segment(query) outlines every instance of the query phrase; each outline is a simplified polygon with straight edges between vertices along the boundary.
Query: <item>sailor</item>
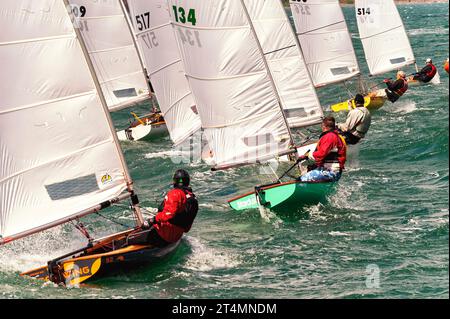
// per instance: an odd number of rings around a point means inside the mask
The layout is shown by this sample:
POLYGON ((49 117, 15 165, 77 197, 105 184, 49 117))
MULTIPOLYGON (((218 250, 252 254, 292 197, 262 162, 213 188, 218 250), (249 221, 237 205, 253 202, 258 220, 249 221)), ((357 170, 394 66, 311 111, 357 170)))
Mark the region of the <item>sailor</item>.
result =
POLYGON ((149 220, 148 223, 151 229, 147 237, 147 242, 159 247, 163 247, 171 243, 177 242, 185 233, 189 232, 196 217, 198 210, 198 202, 190 186, 190 175, 184 170, 181 169, 176 171, 173 177, 173 189, 168 192, 158 210, 157 215, 149 220))
POLYGON ((315 152, 306 154, 299 157, 298 162, 309 159, 314 161, 314 165, 310 166, 308 172, 300 177, 300 181, 307 182, 315 182, 338 181, 342 174, 346 160, 346 151, 347 147, 344 139, 338 132, 336 128, 335 119, 330 116, 323 119, 322 124, 322 132, 315 152))
POLYGON ((397 79, 395 82, 391 82, 390 79, 386 79, 382 82, 386 83, 386 84, 388 88, 384 90, 386 94, 388 99, 393 103, 395 103, 408 89, 408 85, 405 72, 403 71, 398 71, 397 74, 397 79))
POLYGON ((447 58, 444 64, 444 69, 449 75, 449 58, 447 58))
POLYGON ((414 74, 413 76, 413 80, 417 80, 421 82, 426 83, 430 82, 433 79, 437 72, 437 68, 433 65, 432 60, 431 58, 427 58, 425 67, 422 68, 419 72, 414 74))
POLYGON ((371 115, 368 109, 364 105, 364 97, 360 94, 356 94, 354 99, 356 107, 349 112, 345 123, 338 124, 338 128, 339 132, 345 139, 347 144, 354 145, 358 143, 361 139, 365 137, 370 127, 371 123, 371 115))

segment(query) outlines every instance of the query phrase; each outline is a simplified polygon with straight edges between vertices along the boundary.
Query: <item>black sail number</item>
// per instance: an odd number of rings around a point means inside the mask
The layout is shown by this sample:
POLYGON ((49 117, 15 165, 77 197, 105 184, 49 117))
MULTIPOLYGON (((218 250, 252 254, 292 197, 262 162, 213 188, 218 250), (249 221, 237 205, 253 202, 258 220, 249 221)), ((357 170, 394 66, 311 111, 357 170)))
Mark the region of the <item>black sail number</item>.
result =
POLYGON ((146 30, 150 28, 150 12, 146 12, 146 13, 138 15, 135 16, 137 27, 139 31, 141 31, 146 30))
POLYGON ((370 15, 371 14, 371 10, 370 7, 366 7, 368 8, 357 8, 357 15, 361 16, 362 14, 362 16, 366 15, 370 15))

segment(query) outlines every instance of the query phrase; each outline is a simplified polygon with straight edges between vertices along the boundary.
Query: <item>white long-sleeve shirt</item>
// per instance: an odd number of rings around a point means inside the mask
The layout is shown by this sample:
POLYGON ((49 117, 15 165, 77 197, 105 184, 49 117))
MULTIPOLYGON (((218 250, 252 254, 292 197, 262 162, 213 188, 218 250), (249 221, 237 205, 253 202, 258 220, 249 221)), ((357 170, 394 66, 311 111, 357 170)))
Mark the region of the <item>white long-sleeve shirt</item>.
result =
POLYGON ((370 127, 371 123, 371 115, 369 111, 366 107, 357 107, 349 112, 345 123, 338 124, 339 129, 344 132, 349 132, 354 135, 360 138, 364 138, 368 131, 370 127))

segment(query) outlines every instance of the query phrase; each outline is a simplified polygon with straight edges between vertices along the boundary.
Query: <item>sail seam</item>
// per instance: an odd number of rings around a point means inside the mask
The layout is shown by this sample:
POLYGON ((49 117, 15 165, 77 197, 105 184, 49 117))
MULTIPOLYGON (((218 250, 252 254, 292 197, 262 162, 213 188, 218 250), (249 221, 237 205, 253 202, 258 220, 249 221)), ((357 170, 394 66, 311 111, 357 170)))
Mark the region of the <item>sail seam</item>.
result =
POLYGON ((128 45, 126 46, 116 47, 105 49, 99 50, 95 50, 89 51, 89 54, 101 53, 105 52, 109 52, 117 50, 125 49, 129 48, 133 48, 134 50, 134 45, 128 45))
POLYGON ((112 138, 109 139, 86 147, 85 147, 76 151, 46 162, 15 173, 1 180, 0 179, 0 184, 1 184, 13 178, 26 173, 28 172, 36 169, 50 164, 56 162, 69 158, 73 156, 87 151, 91 149, 93 149, 99 146, 114 142, 112 138))
POLYGON ((266 70, 262 71, 255 72, 236 75, 226 76, 213 78, 197 77, 192 75, 186 74, 186 76, 195 79, 205 81, 225 80, 231 79, 242 78, 242 77, 258 75, 267 74, 266 70))
POLYGON ((152 76, 161 71, 177 63, 181 62, 181 59, 179 59, 175 61, 167 64, 154 71, 153 70, 150 74, 149 72, 149 76, 152 76))
MULTIPOLYGON (((314 29, 306 31, 307 32, 297 33, 298 37, 300 35, 305 35, 309 33, 321 30, 338 24, 345 23, 345 20, 344 20, 337 22, 324 26, 314 29)), ((348 31, 347 32, 348 34, 348 31)))
POLYGON ((136 72, 129 73, 113 78, 111 78, 105 81, 100 82, 101 85, 102 83, 102 85, 116 80, 128 77, 132 75, 141 74, 142 74, 142 71, 138 71, 136 72))
POLYGON ((233 122, 220 125, 212 126, 207 126, 203 125, 202 127, 205 129, 211 129, 226 128, 230 126, 234 126, 245 122, 250 122, 253 120, 260 119, 258 118, 269 116, 267 115, 272 115, 282 113, 277 111, 275 114, 273 110, 272 110, 265 112, 251 117, 247 117, 247 118, 242 120, 236 121, 233 122))
POLYGON ((399 25, 399 26, 394 27, 390 29, 386 30, 383 31, 366 37, 361 37, 360 40, 370 39, 371 38, 377 36, 381 34, 386 33, 399 28, 403 28, 403 25, 399 25))
POLYGON ((9 109, 4 111, 0 111, 0 115, 19 111, 31 108, 38 107, 49 104, 57 103, 63 101, 71 99, 79 98, 80 97, 92 95, 96 95, 96 91, 92 89, 92 91, 85 92, 73 95, 62 97, 57 99, 49 100, 32 104, 12 109, 9 109))
POLYGON ((76 38, 75 34, 68 34, 66 35, 56 36, 37 38, 29 39, 14 41, 4 42, 0 42, 0 46, 11 45, 21 44, 30 43, 47 41, 63 39, 76 39, 76 38))
POLYGON ((191 26, 179 23, 173 22, 170 23, 175 26, 179 26, 184 28, 198 30, 224 30, 249 29, 251 28, 247 25, 238 26, 224 27, 203 27, 191 26))

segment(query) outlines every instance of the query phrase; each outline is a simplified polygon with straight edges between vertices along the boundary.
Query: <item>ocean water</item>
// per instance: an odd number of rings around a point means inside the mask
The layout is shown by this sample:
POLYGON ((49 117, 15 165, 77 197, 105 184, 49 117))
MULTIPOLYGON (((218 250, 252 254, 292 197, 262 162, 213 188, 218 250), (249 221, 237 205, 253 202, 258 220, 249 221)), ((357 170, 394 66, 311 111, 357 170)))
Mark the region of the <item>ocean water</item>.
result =
MULTIPOLYGON (((83 237, 68 224, 0 248, 0 298, 295 298, 449 298, 449 78, 441 66, 449 54, 449 3, 399 6, 418 63, 421 67, 427 57, 432 57, 441 75, 442 85, 413 87, 395 104, 388 103, 373 115, 373 122, 367 138, 352 151, 345 173, 336 190, 326 203, 271 215, 265 220, 258 211, 234 212, 227 207, 226 200, 251 189, 254 184, 263 181, 260 170, 249 167, 212 173, 203 163, 173 163, 179 150, 172 150, 168 136, 157 140, 121 144, 143 207, 156 207, 168 189, 173 171, 181 167, 189 170, 192 176, 192 185, 200 200, 200 212, 191 231, 173 256, 158 264, 138 271, 100 280, 90 285, 69 289, 18 276, 19 272, 43 265, 51 258, 84 245, 83 237)), ((351 6, 344 9, 363 73, 368 74, 351 6)), ((323 106, 327 108, 339 98, 348 98, 344 86, 337 85, 317 91, 323 106)), ((90 228, 98 236, 124 228, 98 217, 85 219, 90 228)), ((133 225, 125 204, 104 213, 125 224, 133 225)), ((112 115, 117 128, 125 128, 129 118, 128 111, 112 115)), ((367 80, 374 84, 391 75, 367 80)), ((149 108, 143 104, 136 110, 142 114, 149 108)), ((338 120, 343 121, 346 114, 337 114, 338 120)))

